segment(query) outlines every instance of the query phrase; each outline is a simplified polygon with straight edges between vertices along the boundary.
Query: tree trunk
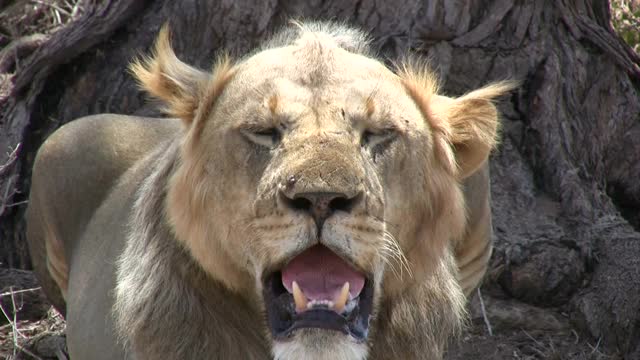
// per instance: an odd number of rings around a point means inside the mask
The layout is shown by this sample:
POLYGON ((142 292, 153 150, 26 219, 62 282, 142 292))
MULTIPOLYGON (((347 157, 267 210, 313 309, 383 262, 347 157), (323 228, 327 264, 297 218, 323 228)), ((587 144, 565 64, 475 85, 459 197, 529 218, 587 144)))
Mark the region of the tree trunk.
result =
POLYGON ((170 21, 177 55, 184 61, 208 69, 217 53, 226 48, 238 56, 246 53, 290 18, 338 19, 351 22, 371 31, 381 55, 390 59, 410 50, 431 57, 448 94, 459 94, 495 80, 510 78, 523 80, 520 90, 500 105, 504 122, 502 145, 491 161, 496 248, 485 290, 492 298, 519 303, 544 311, 567 314, 571 324, 610 352, 640 357, 640 66, 640 60, 611 29, 608 2, 595 0, 521 1, 504 0, 432 1, 403 0, 395 1, 270 0, 174 1, 106 0, 86 2, 84 16, 56 33, 20 64, 12 80, 11 96, 0 100, 0 261, 3 266, 25 268, 29 267, 24 238, 24 215, 34 154, 45 138, 60 125, 84 115, 106 112, 145 115, 160 115, 155 105, 147 101, 125 68, 133 57, 148 50, 163 22, 170 21))

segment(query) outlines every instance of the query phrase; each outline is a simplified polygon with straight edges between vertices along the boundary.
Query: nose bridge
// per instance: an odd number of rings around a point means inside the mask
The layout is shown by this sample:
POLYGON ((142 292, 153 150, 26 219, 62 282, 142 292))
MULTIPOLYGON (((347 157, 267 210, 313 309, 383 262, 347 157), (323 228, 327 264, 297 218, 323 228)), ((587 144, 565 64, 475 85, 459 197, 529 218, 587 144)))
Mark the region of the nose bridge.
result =
POLYGON ((297 144, 297 150, 292 152, 296 158, 291 159, 289 170, 286 175, 290 186, 285 190, 290 197, 300 193, 340 193, 349 198, 355 196, 361 191, 365 171, 357 160, 357 148, 351 140, 348 132, 319 130, 298 139, 297 144))

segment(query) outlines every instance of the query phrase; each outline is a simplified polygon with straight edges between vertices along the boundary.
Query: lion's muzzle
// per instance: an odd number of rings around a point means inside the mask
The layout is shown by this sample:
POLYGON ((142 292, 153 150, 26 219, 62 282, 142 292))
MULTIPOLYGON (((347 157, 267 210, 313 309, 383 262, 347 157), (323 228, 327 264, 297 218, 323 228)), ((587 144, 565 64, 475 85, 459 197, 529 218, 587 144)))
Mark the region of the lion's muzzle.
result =
POLYGON ((283 167, 279 172, 276 192, 277 219, 291 229, 288 236, 276 235, 281 239, 272 245, 275 252, 281 254, 281 258, 271 262, 265 270, 263 292, 269 326, 274 338, 279 341, 290 340, 299 329, 322 329, 343 333, 359 344, 367 338, 374 297, 376 265, 375 251, 362 250, 364 241, 370 244, 381 240, 383 236, 374 219, 383 217, 382 208, 368 209, 373 191, 367 187, 364 166, 356 161, 360 156, 360 145, 354 141, 347 131, 332 133, 319 129, 314 129, 289 142, 286 147, 297 151, 287 154, 282 161, 283 167))

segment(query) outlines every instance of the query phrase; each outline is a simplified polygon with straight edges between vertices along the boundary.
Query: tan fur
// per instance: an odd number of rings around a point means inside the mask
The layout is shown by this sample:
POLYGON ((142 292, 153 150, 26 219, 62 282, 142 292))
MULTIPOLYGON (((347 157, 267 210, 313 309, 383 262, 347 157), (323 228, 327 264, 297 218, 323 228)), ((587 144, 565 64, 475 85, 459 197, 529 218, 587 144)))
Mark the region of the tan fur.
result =
POLYGON ((56 157, 76 168, 92 166, 93 172, 76 177, 73 171, 49 191, 46 177, 63 179, 62 170, 50 162, 36 161, 31 202, 28 217, 30 245, 37 261, 49 257, 50 273, 38 272, 44 283, 64 285, 67 280, 68 342, 72 358, 125 358, 134 353, 136 359, 232 358, 323 359, 438 359, 463 322, 465 297, 479 284, 491 253, 491 229, 486 158, 497 140, 498 118, 492 100, 512 88, 512 83, 494 84, 453 100, 438 94, 437 80, 421 62, 405 62, 394 73, 369 54, 366 35, 338 24, 298 23, 269 40, 260 52, 235 63, 223 56, 208 74, 179 61, 170 46, 168 29, 161 30, 153 57, 134 63, 131 68, 143 88, 165 103, 166 113, 181 119, 179 130, 174 120, 143 121, 137 118, 106 116, 103 123, 137 130, 117 132, 101 130, 98 142, 85 143, 92 126, 73 126, 55 133, 55 141, 39 150, 38 158, 56 157), (367 343, 358 343, 343 334, 316 329, 299 331, 288 341, 273 341, 265 324, 261 277, 280 268, 294 256, 320 242, 370 276, 374 286, 374 314, 367 343), (358 200, 349 211, 337 211, 324 222, 321 237, 311 216, 287 206, 281 198, 312 192, 340 193, 358 200), (51 211, 45 204, 62 202, 65 208, 77 206, 58 196, 75 190, 85 194, 81 216, 67 218, 65 214, 51 211), (274 129, 281 134, 277 140, 265 135, 274 129), (372 135, 364 142, 365 131, 372 135))
POLYGON ((58 235, 56 234, 52 225, 45 221, 45 236, 47 260, 47 270, 57 285, 60 289, 62 297, 65 298, 68 286, 68 268, 66 260, 64 256, 64 250, 58 235))
POLYGON ((471 295, 482 279, 486 271, 492 251, 492 233, 491 212, 489 190, 489 169, 487 163, 464 181, 463 188, 466 201, 468 219, 465 234, 454 246, 454 251, 459 269, 458 276, 459 283, 467 297, 471 295))
POLYGON ((278 111, 278 99, 277 95, 274 95, 270 97, 269 102, 269 109, 272 115, 277 115, 278 111))

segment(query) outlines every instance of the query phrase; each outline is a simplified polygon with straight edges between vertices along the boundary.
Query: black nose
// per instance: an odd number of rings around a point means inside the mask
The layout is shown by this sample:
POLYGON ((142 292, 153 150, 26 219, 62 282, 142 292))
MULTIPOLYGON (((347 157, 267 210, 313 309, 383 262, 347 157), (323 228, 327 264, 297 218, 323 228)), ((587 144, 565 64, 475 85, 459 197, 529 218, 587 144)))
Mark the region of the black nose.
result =
POLYGON ((350 212, 353 208, 361 199, 361 192, 351 198, 342 193, 328 192, 307 192, 294 194, 292 198, 287 196, 283 192, 283 198, 286 205, 293 209, 306 212, 312 216, 320 232, 326 219, 330 217, 334 212, 339 211, 350 212))

